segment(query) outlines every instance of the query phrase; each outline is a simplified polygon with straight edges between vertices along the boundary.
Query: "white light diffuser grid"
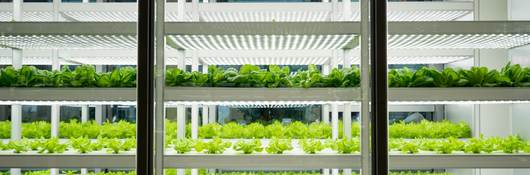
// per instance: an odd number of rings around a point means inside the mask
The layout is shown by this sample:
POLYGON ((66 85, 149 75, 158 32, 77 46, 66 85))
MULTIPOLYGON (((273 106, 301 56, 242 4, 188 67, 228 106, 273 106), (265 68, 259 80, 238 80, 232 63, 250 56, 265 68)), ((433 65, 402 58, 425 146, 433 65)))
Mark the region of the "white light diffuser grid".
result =
POLYGON ((0 35, 0 45, 3 45, 15 48, 26 49, 24 48, 42 49, 55 48, 62 49, 60 48, 71 49, 93 49, 126 48, 136 48, 137 41, 135 36, 127 35, 0 35))
POLYGON ((389 48, 398 49, 410 49, 416 48, 435 49, 467 48, 482 49, 509 48, 529 44, 530 42, 530 35, 526 34, 438 34, 434 35, 390 35, 388 39, 388 44, 389 48))
POLYGON ((354 35, 170 35, 170 38, 181 48, 187 50, 270 50, 321 50, 340 49, 347 45, 354 37, 354 35))

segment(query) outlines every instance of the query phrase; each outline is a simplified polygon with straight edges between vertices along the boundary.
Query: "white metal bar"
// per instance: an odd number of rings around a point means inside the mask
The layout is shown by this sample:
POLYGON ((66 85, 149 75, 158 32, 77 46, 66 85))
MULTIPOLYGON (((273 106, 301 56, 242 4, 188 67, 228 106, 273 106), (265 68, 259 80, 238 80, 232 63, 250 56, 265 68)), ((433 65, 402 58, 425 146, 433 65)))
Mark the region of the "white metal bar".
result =
POLYGON ((23 53, 22 55, 22 50, 20 49, 11 49, 12 59, 12 64, 13 68, 18 69, 20 69, 22 66, 23 59, 22 57, 23 53))
POLYGON ((208 118, 209 116, 209 122, 207 123, 217 123, 217 118, 216 120, 217 112, 217 106, 215 105, 209 105, 209 113, 208 118))
POLYGON ((101 124, 103 123, 103 105, 95 105, 95 119, 96 123, 101 124))
POLYGON ((23 0, 13 0, 13 8, 12 10, 13 16, 12 20, 15 21, 21 21, 23 16, 22 10, 22 6, 23 0))
POLYGON ((52 49, 51 52, 52 52, 51 56, 52 60, 52 70, 60 70, 60 65, 61 67, 60 63, 59 54, 57 49, 52 49))
POLYGON ((331 104, 331 111, 332 115, 331 117, 332 135, 332 139, 338 139, 339 135, 339 129, 338 124, 339 120, 338 117, 338 104, 334 103, 335 104, 331 104))
POLYGON ((328 104, 323 104, 322 107, 322 122, 326 123, 326 124, 330 123, 330 118, 329 114, 330 110, 330 105, 328 104))
POLYGON ((185 138, 186 134, 186 118, 185 113, 186 115, 186 109, 184 105, 177 105, 177 138, 185 138))
POLYGON ((21 175, 21 169, 19 168, 11 168, 10 170, 10 174, 13 175, 21 175))
MULTIPOLYGON (((342 20, 347 21, 351 19, 352 15, 352 5, 351 0, 342 0, 343 8, 343 13, 342 20)), ((357 8, 356 10, 358 10, 357 8)))
POLYGON ((192 51, 192 65, 191 63, 192 72, 195 71, 199 71, 199 58, 196 51, 192 51))
POLYGON ((59 21, 60 13, 59 11, 61 3, 61 0, 53 0, 53 19, 51 20, 55 21, 59 21))
POLYGON ((12 106, 11 104, 11 139, 14 140, 18 140, 22 138, 22 134, 21 136, 22 130, 22 105, 17 104, 13 104, 12 106))
POLYGON ((177 3, 177 20, 180 21, 184 21, 185 19, 185 8, 186 0, 178 0, 177 3))
POLYGON ((343 62, 342 64, 344 68, 350 68, 352 64, 352 59, 351 50, 353 49, 346 49, 342 50, 343 52, 343 62))
POLYGON ((346 103, 344 104, 343 117, 343 137, 347 139, 351 139, 352 137, 352 130, 351 132, 352 126, 352 120, 351 116, 352 108, 352 104, 350 103, 346 103))
POLYGON ((155 27, 156 32, 155 35, 157 39, 155 39, 155 65, 155 99, 155 163, 155 175, 164 175, 164 168, 165 140, 165 136, 166 132, 165 127, 165 102, 164 98, 165 90, 165 81, 166 65, 165 61, 166 53, 165 25, 166 19, 165 20, 166 8, 166 0, 156 0, 156 7, 155 14, 156 12, 155 27))
POLYGON ((185 55, 186 55, 184 50, 180 50, 176 51, 180 54, 178 54, 179 56, 177 66, 180 69, 185 71, 186 70, 186 66, 185 59, 186 61, 185 55))
POLYGON ((361 73, 361 111, 360 115, 361 121, 361 131, 360 135, 361 151, 361 166, 360 175, 371 175, 370 142, 370 120, 369 115, 370 109, 369 105, 370 101, 370 74, 369 67, 370 69, 369 56, 369 38, 370 34, 369 21, 369 0, 360 0, 360 11, 361 15, 360 26, 360 51, 361 65, 360 63, 361 73))
POLYGON ((191 138, 193 139, 197 139, 198 137, 199 118, 199 108, 198 104, 192 104, 191 107, 191 138))
POLYGON ((87 105, 82 105, 81 110, 81 122, 83 123, 88 122, 89 118, 89 106, 87 105))
POLYGON ((209 65, 204 63, 202 65, 202 73, 208 73, 208 69, 209 65))
POLYGON ((209 120, 208 116, 209 112, 209 107, 206 105, 202 105, 202 125, 208 124, 208 120, 209 120))
POLYGON ((60 114, 60 105, 56 104, 52 105, 51 106, 51 137, 57 137, 59 136, 59 132, 60 114))
MULTIPOLYGON (((81 175, 87 175, 88 173, 88 169, 84 168, 81 168, 81 175)), ((86 0, 84 0, 84 1, 85 1, 86 0)))

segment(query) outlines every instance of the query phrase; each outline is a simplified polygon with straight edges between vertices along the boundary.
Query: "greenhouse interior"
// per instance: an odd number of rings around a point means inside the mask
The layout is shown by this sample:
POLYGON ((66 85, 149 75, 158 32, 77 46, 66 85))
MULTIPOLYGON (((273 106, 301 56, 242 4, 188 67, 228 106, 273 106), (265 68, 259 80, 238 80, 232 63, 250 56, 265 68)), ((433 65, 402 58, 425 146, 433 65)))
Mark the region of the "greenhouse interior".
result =
MULTIPOLYGON (((152 85, 154 113, 147 115, 137 109, 137 101, 144 94, 140 89, 140 47, 139 4, 136 0, 0 0, 0 174, 25 175, 136 175, 137 165, 143 161, 137 153, 140 148, 140 124, 148 119, 154 121, 152 128, 154 175, 373 175, 371 169, 371 109, 370 40, 370 27, 369 0, 157 0, 155 28, 156 54, 152 85)), ((530 175, 530 10, 530 0, 388 0, 386 18, 388 28, 386 53, 388 94, 387 157, 389 175, 530 175)))

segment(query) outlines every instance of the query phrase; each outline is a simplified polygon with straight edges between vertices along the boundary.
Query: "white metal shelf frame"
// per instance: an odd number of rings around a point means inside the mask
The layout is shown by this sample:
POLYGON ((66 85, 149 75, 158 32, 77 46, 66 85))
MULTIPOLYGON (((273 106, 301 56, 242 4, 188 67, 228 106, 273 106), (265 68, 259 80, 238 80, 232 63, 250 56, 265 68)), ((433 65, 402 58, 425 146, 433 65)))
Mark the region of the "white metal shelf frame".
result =
MULTIPOLYGON (((233 88, 211 87, 166 87, 165 99, 168 105, 189 104, 232 105, 247 105, 251 104, 272 105, 279 105, 296 104, 300 105, 309 104, 320 104, 335 103, 340 104, 348 102, 354 103, 360 101, 360 90, 357 88, 311 88, 307 89, 301 88, 233 88)), ((394 104, 441 104, 464 103, 526 103, 530 102, 530 97, 529 88, 517 88, 494 87, 490 88, 389 88, 389 100, 394 104)), ((134 88, 0 88, 0 101, 5 104, 14 103, 36 102, 66 104, 75 103, 81 103, 86 104, 101 102, 128 102, 133 103, 136 97, 134 88)))
MULTIPOLYGON (((271 155, 256 154, 246 155, 241 154, 239 155, 191 154, 178 154, 166 153, 164 159, 164 166, 167 168, 307 168, 311 169, 320 168, 346 168, 359 169, 361 165, 361 156, 358 154, 331 154, 291 155, 287 154, 271 155)), ((390 168, 394 169, 453 168, 529 168, 530 154, 416 154, 412 155, 402 154, 391 154, 389 158, 390 164, 390 168)), ((114 154, 103 154, 99 153, 79 154, 66 153, 62 154, 8 154, 2 153, 0 156, 0 167, 13 168, 40 168, 44 167, 65 168, 99 168, 103 167, 110 168, 134 168, 135 164, 135 155, 130 153, 114 154)))

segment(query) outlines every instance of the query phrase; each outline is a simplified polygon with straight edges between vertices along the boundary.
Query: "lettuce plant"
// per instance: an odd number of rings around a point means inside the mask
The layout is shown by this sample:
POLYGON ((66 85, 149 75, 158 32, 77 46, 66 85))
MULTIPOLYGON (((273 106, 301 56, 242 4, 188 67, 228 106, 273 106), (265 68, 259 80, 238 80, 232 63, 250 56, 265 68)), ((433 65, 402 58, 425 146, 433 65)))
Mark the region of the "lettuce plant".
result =
POLYGON ((42 142, 42 145, 38 151, 40 153, 61 153, 65 151, 67 147, 67 144, 60 143, 59 139, 57 138, 52 138, 42 142))
POLYGON ((344 139, 333 140, 329 142, 329 146, 332 150, 336 151, 341 154, 349 154, 360 151, 360 144, 358 139, 344 139))
POLYGON ((29 148, 25 141, 19 140, 15 141, 9 141, 7 145, 5 146, 9 149, 13 150, 14 153, 20 153, 28 151, 29 149, 29 148))
POLYGON ((194 147, 197 152, 203 152, 203 151, 208 154, 220 154, 224 152, 225 150, 231 146, 231 142, 223 141, 223 140, 219 138, 216 138, 208 142, 204 142, 200 140, 198 141, 197 142, 194 147))
POLYGON ((502 150, 505 153, 517 153, 525 148, 525 142, 518 136, 511 135, 513 136, 508 136, 508 137, 501 140, 498 146, 498 149, 502 150))
POLYGON ((400 149, 401 151, 401 152, 409 154, 414 154, 419 152, 419 147, 417 143, 413 141, 405 141, 407 142, 403 142, 400 149))
POLYGON ((285 130, 285 136, 288 138, 299 139, 306 138, 307 136, 308 126, 303 123, 299 121, 295 121, 287 126, 285 130))
POLYGON ((274 154, 281 154, 285 151, 292 150, 293 148, 291 144, 291 140, 287 140, 275 138, 273 139, 272 139, 265 149, 267 153, 274 154))
POLYGON ((262 138, 266 137, 266 133, 267 134, 265 126, 264 127, 261 123, 255 122, 256 123, 252 123, 246 126, 243 133, 245 138, 262 138))
POLYGON ((320 140, 310 139, 303 139, 305 140, 300 140, 300 144, 305 153, 312 154, 314 154, 321 151, 326 148, 325 144, 323 144, 320 140))
POLYGON ((198 133, 200 138, 211 138, 218 137, 221 131, 222 126, 217 123, 208 123, 208 124, 201 126, 198 131, 200 133, 198 133))
POLYGON ((176 139, 172 141, 173 147, 173 148, 177 153, 182 154, 186 153, 191 151, 195 144, 193 140, 187 139, 176 139))
POLYGON ((91 152, 94 148, 93 144, 92 143, 88 138, 84 137, 80 137, 78 138, 74 138, 70 139, 70 143, 72 148, 76 150, 76 151, 80 153, 84 153, 91 152))
POLYGON ((222 127, 220 135, 223 138, 241 138, 243 135, 244 127, 234 122, 232 122, 227 124, 226 124, 222 127))
POLYGON ((233 149, 237 151, 241 151, 245 154, 250 154, 254 152, 262 152, 263 150, 262 145, 260 140, 256 139, 252 140, 244 141, 246 140, 241 140, 237 142, 233 145, 233 149))

